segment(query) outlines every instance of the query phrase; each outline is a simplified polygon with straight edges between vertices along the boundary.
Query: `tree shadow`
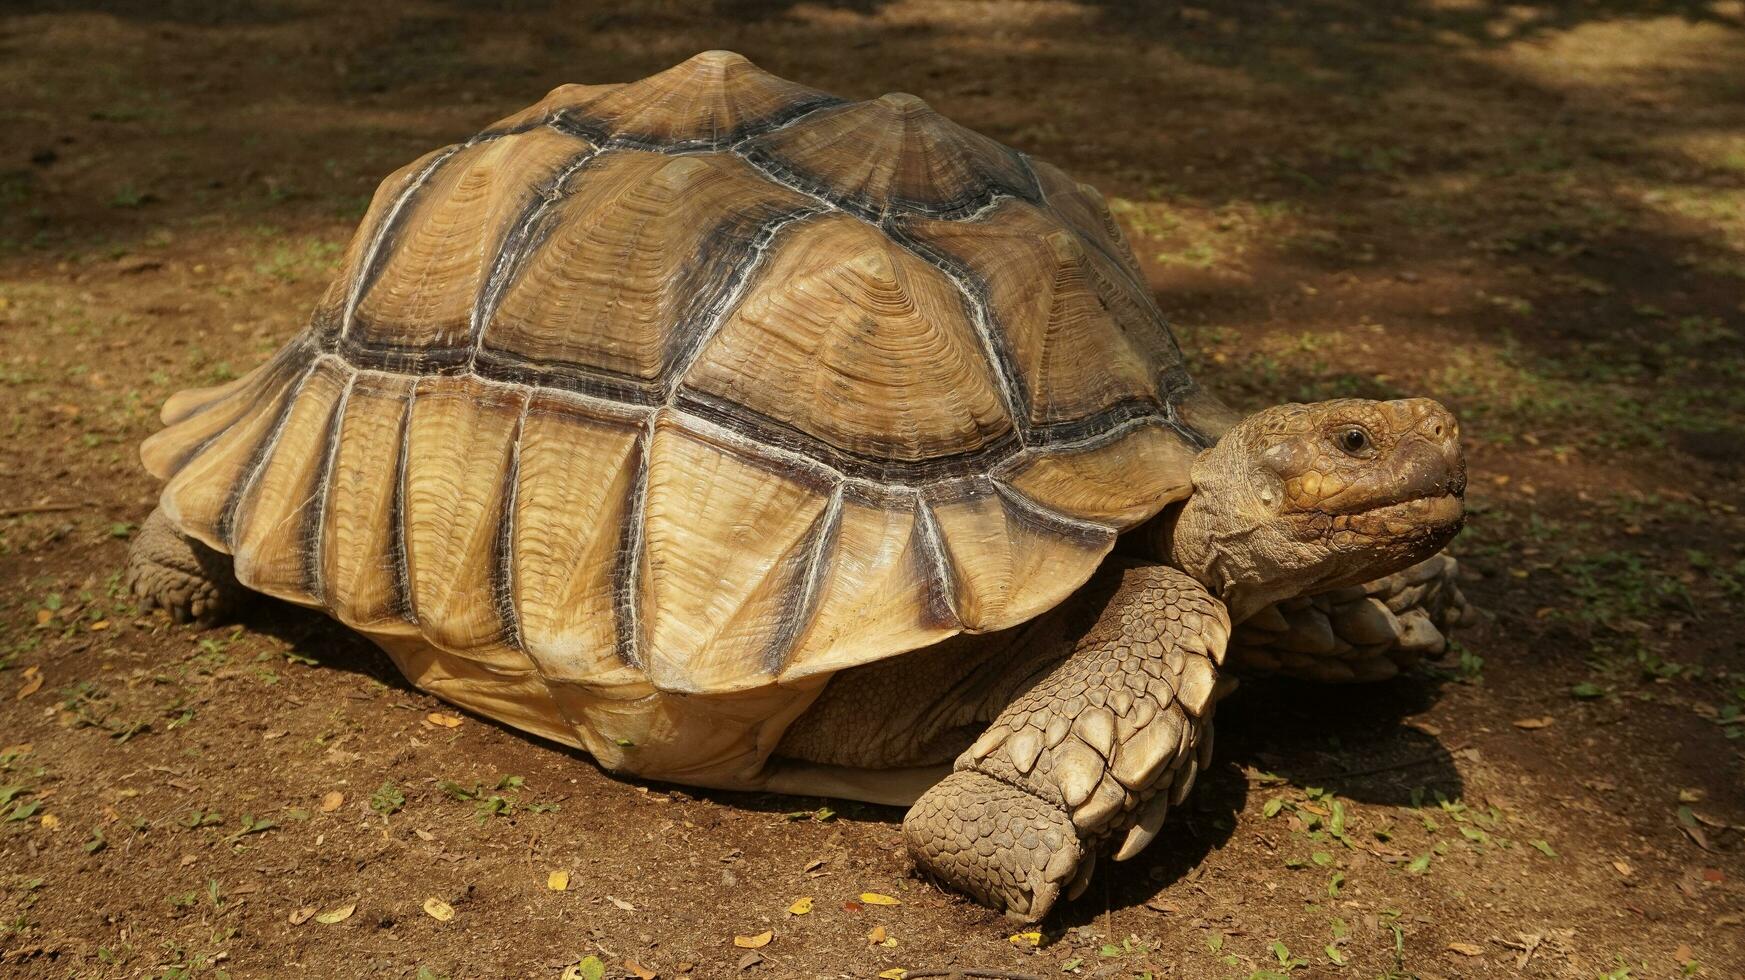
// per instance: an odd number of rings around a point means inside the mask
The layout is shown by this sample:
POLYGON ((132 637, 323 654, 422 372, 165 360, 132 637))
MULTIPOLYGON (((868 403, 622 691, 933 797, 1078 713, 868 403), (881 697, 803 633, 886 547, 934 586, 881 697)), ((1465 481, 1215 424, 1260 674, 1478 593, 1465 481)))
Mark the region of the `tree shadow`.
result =
POLYGON ((209 0, 152 0, 148 4, 132 0, 13 0, 7 4, 7 15, 20 16, 51 14, 99 14, 139 22, 211 27, 216 26, 276 24, 310 16, 308 5, 294 0, 239 0, 217 4, 209 0))

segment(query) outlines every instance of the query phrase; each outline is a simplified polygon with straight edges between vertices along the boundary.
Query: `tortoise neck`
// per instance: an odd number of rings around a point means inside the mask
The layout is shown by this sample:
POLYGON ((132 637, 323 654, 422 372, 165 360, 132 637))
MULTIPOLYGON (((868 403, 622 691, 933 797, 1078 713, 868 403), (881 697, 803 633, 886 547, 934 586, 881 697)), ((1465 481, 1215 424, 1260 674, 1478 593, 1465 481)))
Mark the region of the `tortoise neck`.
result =
POLYGON ((1221 518, 1209 501, 1196 494, 1168 505, 1150 520, 1122 536, 1117 545, 1117 552, 1133 558, 1169 565, 1188 574, 1226 605, 1233 623, 1242 621, 1264 606, 1295 593, 1263 581, 1254 568, 1245 568, 1238 558, 1243 549, 1237 540, 1241 533, 1220 532, 1220 526, 1229 522, 1221 518))

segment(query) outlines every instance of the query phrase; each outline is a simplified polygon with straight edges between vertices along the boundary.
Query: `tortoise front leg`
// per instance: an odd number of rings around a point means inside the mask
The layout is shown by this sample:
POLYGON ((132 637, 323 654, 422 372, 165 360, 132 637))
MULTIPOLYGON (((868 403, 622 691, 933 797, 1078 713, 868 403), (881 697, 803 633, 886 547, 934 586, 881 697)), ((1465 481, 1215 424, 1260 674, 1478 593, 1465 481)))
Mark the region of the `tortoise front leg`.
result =
POLYGON ((235 579, 231 558, 180 532, 159 507, 150 514, 133 539, 126 566, 126 582, 144 609, 162 607, 178 622, 213 622, 232 608, 242 589, 235 579))
POLYGON ((1064 890, 1072 898, 1088 885, 1099 849, 1114 849, 1117 862, 1135 856, 1155 837, 1171 805, 1182 800, 1210 755, 1212 706, 1224 689, 1216 676, 1230 629, 1225 608, 1199 584, 1178 570, 1159 566, 1111 567, 1047 618, 1062 628, 1030 635, 1063 648, 1060 662, 1010 701, 982 736, 955 760, 954 772, 918 799, 904 822, 904 837, 922 870, 1024 922, 1044 918, 1064 890))
POLYGON ((1383 681, 1415 665, 1424 657, 1439 657, 1447 647, 1446 634, 1467 619, 1469 606, 1458 585, 1458 561, 1445 553, 1440 553, 1402 571, 1350 587, 1312 596, 1289 599, 1265 608, 1237 626, 1229 647, 1229 666, 1237 672, 1276 673, 1322 682, 1383 681))

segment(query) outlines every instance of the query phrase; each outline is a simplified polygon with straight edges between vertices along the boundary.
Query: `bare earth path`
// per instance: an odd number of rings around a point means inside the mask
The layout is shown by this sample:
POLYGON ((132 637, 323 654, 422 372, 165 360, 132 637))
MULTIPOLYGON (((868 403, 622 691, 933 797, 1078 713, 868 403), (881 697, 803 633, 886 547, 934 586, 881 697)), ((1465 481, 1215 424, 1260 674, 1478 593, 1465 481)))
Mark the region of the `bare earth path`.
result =
POLYGON ((1506 5, 1470 0, 1164 5, 1091 0, 576 3, 15 2, 0 12, 0 777, 0 974, 9 977, 436 977, 685 976, 861 976, 959 966, 1044 977, 1745 977, 1745 491, 1745 4, 1645 0, 1506 5), (380 176, 566 83, 633 79, 714 46, 738 49, 771 70, 852 97, 911 90, 959 121, 1060 164, 1110 195, 1200 375, 1243 406, 1338 394, 1434 393, 1462 415, 1472 460, 1474 520, 1456 546, 1485 617, 1436 670, 1378 686, 1334 691, 1252 682, 1221 712, 1218 762, 1157 844, 1032 936, 907 874, 894 811, 807 799, 696 793, 613 781, 584 760, 408 691, 379 654, 316 615, 264 604, 240 627, 199 632, 131 611, 118 584, 126 541, 156 496, 134 455, 169 392, 240 374, 301 325, 380 176))

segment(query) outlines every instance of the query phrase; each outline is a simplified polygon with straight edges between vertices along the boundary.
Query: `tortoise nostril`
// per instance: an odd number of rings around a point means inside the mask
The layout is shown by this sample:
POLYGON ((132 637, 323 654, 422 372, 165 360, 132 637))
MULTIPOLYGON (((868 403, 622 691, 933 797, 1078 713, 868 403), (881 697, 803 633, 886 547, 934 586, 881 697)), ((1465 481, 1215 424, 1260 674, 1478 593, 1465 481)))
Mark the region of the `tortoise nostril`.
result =
POLYGON ((1432 434, 1437 437, 1441 437, 1444 433, 1444 425, 1440 422, 1436 422, 1432 424, 1431 429, 1432 434))

